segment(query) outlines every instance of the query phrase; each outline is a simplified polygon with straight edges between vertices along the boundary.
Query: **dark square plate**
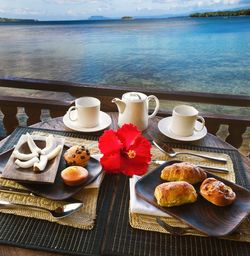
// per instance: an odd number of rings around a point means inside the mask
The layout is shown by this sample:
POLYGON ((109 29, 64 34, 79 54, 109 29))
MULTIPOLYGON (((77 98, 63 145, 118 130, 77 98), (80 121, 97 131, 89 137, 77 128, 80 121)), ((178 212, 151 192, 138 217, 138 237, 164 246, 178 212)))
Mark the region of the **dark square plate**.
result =
POLYGON ((237 228, 250 211, 250 191, 238 185, 228 181, 222 178, 207 172, 207 176, 216 178, 232 188, 236 194, 236 201, 231 205, 223 207, 216 206, 204 199, 199 193, 200 184, 195 185, 195 188, 198 194, 198 198, 195 203, 172 207, 162 207, 158 205, 154 195, 155 187, 160 184, 166 182, 161 179, 160 176, 162 169, 167 166, 181 161, 170 161, 165 163, 143 177, 136 183, 135 188, 136 194, 141 198, 158 208, 176 218, 186 223, 196 229, 209 236, 224 236, 230 233, 237 228))
MULTIPOLYGON (((58 168, 62 151, 62 149, 57 156, 49 161, 48 162, 44 170, 40 172, 34 172, 33 167, 29 168, 18 168, 15 163, 16 158, 11 154, 8 159, 8 161, 5 166, 2 172, 2 177, 13 180, 28 183, 26 182, 35 183, 54 183, 58 168)), ((27 142, 26 135, 22 135, 17 143, 16 148, 22 153, 26 154, 31 153, 27 142)), ((34 139, 37 146, 44 149, 46 143, 45 140, 46 136, 33 136, 34 139)), ((64 139, 60 138, 55 138, 55 142, 56 146, 59 145, 64 146, 64 139)))
MULTIPOLYGON (((83 188, 91 183, 99 176, 102 171, 102 167, 99 161, 92 157, 90 159, 86 167, 84 167, 88 170, 89 174, 85 182, 80 185, 72 187, 64 184, 64 183, 60 175, 62 170, 66 168, 66 164, 63 158, 63 154, 68 148, 65 144, 60 158, 59 165, 57 169, 56 175, 54 183, 50 184, 29 183, 22 181, 16 181, 37 195, 54 200, 64 200, 71 197, 83 188)), ((9 150, 4 152, 0 156, 0 173, 5 167, 12 153, 13 148, 9 150)))

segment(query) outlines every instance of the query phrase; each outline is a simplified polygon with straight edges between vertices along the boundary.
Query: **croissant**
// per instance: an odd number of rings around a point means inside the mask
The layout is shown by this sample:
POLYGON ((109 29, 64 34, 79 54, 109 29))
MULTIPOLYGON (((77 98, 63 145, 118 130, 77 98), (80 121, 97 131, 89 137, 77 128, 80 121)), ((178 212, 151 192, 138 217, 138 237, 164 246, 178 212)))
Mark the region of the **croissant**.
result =
POLYGON ((218 206, 224 206, 232 204, 236 198, 236 195, 232 188, 226 185, 222 182, 214 178, 206 178, 201 185, 200 189, 200 193, 205 199, 214 204, 218 206))
POLYGON ((180 163, 176 163, 172 165, 168 166, 163 169, 161 173, 161 177, 163 180, 170 181, 185 181, 191 184, 195 184, 199 182, 201 182, 207 178, 207 175, 205 171, 201 168, 192 164, 186 162, 182 162, 180 163))
POLYGON ((196 201, 197 199, 197 195, 196 191, 192 185, 184 181, 177 181, 175 182, 169 182, 163 183, 159 185, 155 188, 154 195, 156 199, 158 204, 161 206, 167 207, 178 206, 183 204, 192 203, 196 201))

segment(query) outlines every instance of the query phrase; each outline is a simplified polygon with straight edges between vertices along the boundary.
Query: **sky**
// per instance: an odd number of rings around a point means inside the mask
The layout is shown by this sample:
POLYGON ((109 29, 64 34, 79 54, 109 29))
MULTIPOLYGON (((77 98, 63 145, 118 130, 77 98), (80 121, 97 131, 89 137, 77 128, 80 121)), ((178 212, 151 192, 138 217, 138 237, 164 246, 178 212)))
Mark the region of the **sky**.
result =
POLYGON ((91 16, 103 16, 113 18, 119 18, 123 16, 146 16, 169 15, 177 15, 175 16, 201 11, 210 11, 225 10, 239 8, 250 8, 250 0, 0 0, 0 17, 13 18, 19 18, 45 20, 79 20, 87 19, 91 16))

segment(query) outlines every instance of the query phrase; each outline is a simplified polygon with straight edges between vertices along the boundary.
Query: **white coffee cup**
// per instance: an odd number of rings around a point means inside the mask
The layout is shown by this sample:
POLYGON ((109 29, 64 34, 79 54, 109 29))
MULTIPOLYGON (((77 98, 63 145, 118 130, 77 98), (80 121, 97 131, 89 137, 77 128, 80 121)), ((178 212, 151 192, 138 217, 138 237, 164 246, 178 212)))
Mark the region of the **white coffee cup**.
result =
POLYGON ((75 123, 80 127, 87 128, 91 128, 96 126, 99 124, 100 108, 101 103, 100 102, 97 98, 91 97, 82 97, 75 100, 75 106, 70 107, 68 111, 68 115, 70 120, 75 123))
POLYGON ((185 137, 193 135, 194 130, 195 131, 200 131, 204 128, 205 124, 205 122, 204 118, 198 115, 198 110, 191 106, 187 105, 178 105, 180 106, 176 106, 173 110, 172 116, 172 120, 170 126, 170 130, 176 135, 185 137), (201 125, 199 125, 199 128, 197 127, 196 120, 200 120, 201 121, 201 125))

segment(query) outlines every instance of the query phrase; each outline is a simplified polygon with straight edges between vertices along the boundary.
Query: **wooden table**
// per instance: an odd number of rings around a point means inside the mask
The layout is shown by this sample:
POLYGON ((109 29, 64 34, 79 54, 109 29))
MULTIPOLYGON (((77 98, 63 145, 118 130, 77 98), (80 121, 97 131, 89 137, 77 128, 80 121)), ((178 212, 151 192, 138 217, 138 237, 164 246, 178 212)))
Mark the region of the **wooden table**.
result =
MULTIPOLYGON (((19 248, 11 246, 4 245, 0 245, 0 256, 12 256, 16 255, 21 256, 39 256, 43 255, 48 256, 55 255, 54 253, 40 251, 28 249, 19 248)), ((191 144, 196 145, 221 148, 228 149, 234 149, 232 146, 213 135, 207 134, 205 138, 195 142, 191 142, 191 144)), ((38 123, 32 126, 38 128, 44 128, 56 130, 61 130, 68 131, 67 127, 63 124, 62 117, 58 117, 60 118, 55 118, 49 121, 38 123)), ((150 120, 149 127, 146 131, 143 132, 144 136, 150 138, 151 134, 155 136, 160 136, 166 141, 174 141, 160 134, 157 127, 157 124, 160 119, 159 117, 156 117, 150 120)), ((242 155, 241 156, 243 165, 247 171, 248 182, 250 182, 250 163, 249 159, 242 155)), ((112 123, 110 128, 114 129, 118 129, 117 122, 117 113, 109 113, 112 119, 112 123)), ((7 140, 5 139, 0 142, 0 147, 7 140)), ((97 133, 92 133, 95 135, 102 135, 102 131, 97 133)), ((61 254, 56 254, 57 256, 61 254)))

